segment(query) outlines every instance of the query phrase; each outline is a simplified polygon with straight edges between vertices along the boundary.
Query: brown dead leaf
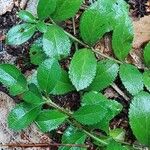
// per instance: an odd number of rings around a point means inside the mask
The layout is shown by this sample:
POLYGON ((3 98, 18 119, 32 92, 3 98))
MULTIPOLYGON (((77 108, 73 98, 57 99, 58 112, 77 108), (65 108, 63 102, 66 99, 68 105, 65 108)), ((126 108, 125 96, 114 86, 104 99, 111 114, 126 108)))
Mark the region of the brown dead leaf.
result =
MULTIPOLYGON (((27 129, 21 132, 14 132, 9 129, 7 125, 7 116, 10 111, 15 105, 14 101, 8 96, 5 93, 1 92, 0 93, 0 144, 9 144, 14 143, 19 145, 20 144, 30 144, 42 143, 44 144, 49 143, 51 142, 50 138, 46 135, 40 132, 34 124, 32 125, 27 129)), ((26 150, 49 150, 49 148, 39 148, 35 147, 37 148, 26 148, 26 150)), ((5 150, 12 150, 12 148, 9 149, 5 148, 5 150)), ((21 150, 23 148, 17 148, 17 150, 21 150)), ((1 146, 0 149, 2 148, 1 146)))
POLYGON ((133 44, 133 48, 136 49, 140 48, 143 44, 148 42, 149 40, 150 42, 150 16, 146 16, 142 18, 138 21, 135 21, 133 22, 135 35, 133 44))

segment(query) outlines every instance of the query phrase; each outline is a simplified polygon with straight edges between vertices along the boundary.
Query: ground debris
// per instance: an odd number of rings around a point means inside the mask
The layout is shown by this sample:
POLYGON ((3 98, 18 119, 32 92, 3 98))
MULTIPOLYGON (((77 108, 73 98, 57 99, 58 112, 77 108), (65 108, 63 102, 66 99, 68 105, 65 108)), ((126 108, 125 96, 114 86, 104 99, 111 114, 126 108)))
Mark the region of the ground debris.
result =
MULTIPOLYGON (((41 143, 45 144, 46 143, 50 143, 51 141, 51 140, 47 135, 40 132, 34 124, 29 127, 28 129, 24 130, 21 132, 14 132, 9 129, 7 125, 7 118, 8 114, 10 111, 15 105, 15 103, 12 98, 9 97, 9 96, 2 92, 0 92, 0 113, 1 111, 0 120, 0 144, 4 144, 2 145, 8 144, 12 144, 10 143, 17 144, 32 144, 41 143)), ((37 148, 32 147, 34 148, 28 148, 25 150, 49 150, 49 148, 37 148)), ((6 150, 12 150, 12 148, 3 148, 6 150)), ((21 150, 23 148, 17 148, 17 150, 21 150)), ((3 147, 0 146, 2 149, 3 147)))
POLYGON ((0 0, 0 15, 2 15, 9 11, 11 11, 14 5, 14 1, 12 0, 0 0))

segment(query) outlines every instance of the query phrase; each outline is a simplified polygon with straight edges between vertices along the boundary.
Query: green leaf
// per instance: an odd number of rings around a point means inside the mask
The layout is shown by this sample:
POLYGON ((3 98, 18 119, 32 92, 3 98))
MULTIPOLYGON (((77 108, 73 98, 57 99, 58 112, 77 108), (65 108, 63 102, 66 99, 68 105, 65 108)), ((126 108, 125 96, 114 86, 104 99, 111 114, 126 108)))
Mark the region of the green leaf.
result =
POLYGON ((127 56, 132 48, 132 44, 134 35, 133 30, 133 26, 131 22, 131 19, 129 19, 124 22, 124 18, 122 21, 120 21, 119 25, 117 25, 113 33, 112 44, 113 50, 115 55, 119 60, 124 61, 127 56))
POLYGON ((26 22, 31 23, 36 23, 36 18, 29 12, 25 10, 20 10, 22 11, 19 11, 18 15, 20 19, 21 19, 26 22))
POLYGON ((43 39, 43 48, 46 55, 50 57, 55 57, 59 59, 63 57, 65 57, 69 55, 71 47, 71 45, 70 41, 68 37, 60 27, 54 25, 50 25, 48 28, 46 33, 44 34, 43 39))
POLYGON ((95 76, 96 72, 96 68, 97 64, 96 59, 92 51, 93 50, 88 49, 84 48, 86 49, 82 49, 76 52, 73 57, 69 68, 69 76, 74 86, 76 87, 77 91, 81 90, 88 87, 93 80, 95 76))
POLYGON ((144 61, 147 66, 150 67, 150 43, 148 43, 144 50, 144 61))
POLYGON ((123 64, 120 66, 120 70, 119 72, 121 80, 126 89, 133 95, 134 95, 138 93, 143 90, 143 77, 139 70, 134 66, 129 64, 123 64))
POLYGON ((44 23, 46 22, 40 21, 36 24, 37 29, 42 33, 48 32, 47 31, 48 26, 44 23))
POLYGON ((123 147, 120 143, 113 141, 111 141, 108 145, 106 150, 129 150, 125 147, 123 147))
POLYGON ((40 38, 34 42, 31 47, 30 50, 29 55, 30 53, 30 59, 32 64, 39 65, 46 59, 46 55, 43 51, 43 46, 42 39, 40 38))
POLYGON ((15 96, 16 95, 18 95, 24 92, 28 89, 27 86, 27 82, 25 78, 21 72, 21 71, 16 68, 15 66, 8 64, 0 64, 0 82, 1 82, 9 88, 11 94, 15 96))
MULTIPOLYGON (((122 105, 117 102, 113 100, 113 101, 108 99, 103 95, 100 93, 93 91, 92 92, 86 93, 84 95, 82 99, 82 106, 99 106, 100 110, 101 108, 101 113, 97 118, 97 120, 95 124, 94 126, 93 124, 93 128, 99 128, 105 131, 106 132, 108 132, 109 127, 109 123, 111 119, 113 119, 122 109, 122 105)), ((95 119, 96 117, 92 118, 95 119)), ((95 109, 94 107, 93 109, 95 109)))
POLYGON ((98 10, 90 9, 86 11, 85 11, 82 16, 81 19, 80 24, 80 28, 81 36, 85 43, 86 43, 92 46, 100 39, 101 39, 103 35, 107 32, 109 32, 111 28, 109 26, 106 21, 107 16, 101 16, 101 15, 98 10))
POLYGON ((23 103, 17 105, 16 106, 13 110, 12 108, 12 111, 10 113, 8 117, 8 124, 9 128, 10 128, 16 131, 19 131, 26 128, 34 121, 38 114, 40 110, 41 106, 34 105, 23 103))
POLYGON ((27 80, 28 84, 33 84, 37 86, 38 88, 39 89, 40 89, 37 79, 37 70, 36 70, 29 76, 28 76, 27 80))
POLYGON ((34 104, 38 105, 36 104, 41 104, 43 101, 42 96, 37 87, 35 84, 30 84, 29 86, 29 90, 24 93, 23 93, 22 97, 24 101, 28 103, 34 104))
POLYGON ((81 22, 80 26, 81 36, 84 41, 85 42, 90 45, 94 45, 105 33, 115 29, 116 25, 117 25, 121 22, 119 21, 122 20, 129 19, 128 12, 128 8, 126 2, 123 0, 99 0, 95 2, 83 13, 83 14, 81 18, 81 22))
POLYGON ((68 73, 66 71, 62 70, 61 72, 61 76, 60 80, 59 80, 54 88, 51 93, 51 94, 56 95, 62 95, 70 92, 74 90, 75 90, 75 89, 71 82, 70 81, 68 73))
POLYGON ((38 4, 37 9, 38 18, 42 20, 46 19, 46 18, 50 17, 51 14, 55 11, 56 5, 56 0, 39 0, 38 4))
POLYGON ((121 128, 116 128, 114 129, 109 131, 110 136, 115 140, 122 141, 126 140, 125 139, 125 130, 121 128))
POLYGON ((103 60, 99 62, 98 61, 96 76, 95 78, 88 89, 89 90, 100 91, 112 84, 113 82, 116 78, 118 74, 119 67, 118 64, 113 61, 109 60, 103 60))
POLYGON ((148 146, 150 146, 150 94, 146 92, 141 92, 134 97, 130 106, 129 115, 130 125, 134 134, 139 142, 148 146))
POLYGON ((75 16, 75 15, 79 9, 81 4, 82 4, 82 1, 84 0, 57 0, 56 3, 56 8, 53 14, 52 13, 52 18, 56 21, 63 21, 72 17, 75 16))
POLYGON ((100 105, 87 105, 80 107, 79 110, 74 113, 74 115, 73 115, 76 120, 81 123, 87 125, 92 125, 97 123, 102 120, 103 117, 104 119, 105 115, 105 108, 104 108, 100 105))
POLYGON ((143 80, 144 84, 148 91, 150 91, 150 71, 148 70, 144 72, 143 75, 143 80))
POLYGON ((27 41, 28 40, 32 37, 36 30, 36 25, 27 23, 23 23, 25 24, 17 25, 15 26, 10 29, 7 34, 7 38, 6 40, 7 44, 12 45, 20 45, 27 41))
POLYGON ((53 89, 57 83, 58 79, 59 80, 61 76, 61 69, 59 64, 57 60, 55 59, 48 59, 44 61, 39 67, 37 71, 37 77, 38 83, 41 89, 48 93, 50 93, 53 89))
POLYGON ((39 115, 36 120, 36 123, 39 128, 42 132, 46 132, 51 131, 58 128, 65 120, 66 118, 67 120, 67 116, 61 113, 57 110, 43 110, 39 115))
MULTIPOLYGON (((68 128, 67 128, 62 137, 62 144, 71 144, 69 143, 74 144, 84 144, 86 137, 86 135, 82 132, 75 128, 71 126, 68 128)), ((65 147, 59 147, 59 150, 86 150, 86 148, 76 147, 67 147, 63 146, 65 147)))

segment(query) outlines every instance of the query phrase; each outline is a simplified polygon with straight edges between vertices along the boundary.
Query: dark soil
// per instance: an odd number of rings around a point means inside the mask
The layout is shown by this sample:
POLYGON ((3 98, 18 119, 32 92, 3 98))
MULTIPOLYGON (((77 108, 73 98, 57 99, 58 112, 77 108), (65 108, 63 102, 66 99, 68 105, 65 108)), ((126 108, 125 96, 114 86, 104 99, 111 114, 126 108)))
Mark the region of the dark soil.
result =
MULTIPOLYGON (((16 16, 17 11, 18 13, 18 8, 14 7, 12 11, 13 12, 9 12, 2 16, 0 16, 0 63, 6 62, 5 61, 5 55, 4 57, 5 52, 17 59, 14 62, 22 71, 24 73, 31 70, 36 68, 38 66, 35 66, 30 63, 29 52, 30 47, 33 42, 39 35, 40 34, 36 34, 31 40, 24 44, 25 45, 15 47, 6 45, 5 44, 4 38, 8 30, 13 26, 20 23, 20 21, 16 16)), ((122 128, 126 130, 126 141, 130 143, 134 143, 135 139, 129 126, 128 115, 129 102, 124 101, 122 97, 118 95, 117 99, 119 102, 123 104, 124 108, 122 112, 116 117, 111 121, 110 126, 112 129, 117 127, 122 128)), ((80 105, 80 94, 76 92, 73 92, 63 96, 52 96, 55 102, 61 106, 65 108, 70 108, 68 109, 74 110, 78 109, 80 105)), ((132 17, 143 17, 144 15, 148 15, 150 12, 147 12, 147 6, 146 4, 148 0, 126 0, 130 5, 132 17)), ((50 136, 53 140, 55 142, 60 143, 60 141, 63 131, 66 129, 67 125, 66 123, 65 125, 61 126, 58 130, 53 132, 50 136)), ((74 34, 73 29, 73 24, 72 19, 61 24, 66 30, 72 34, 74 34)), ((76 35, 78 35, 78 30, 79 24, 80 14, 82 14, 82 10, 80 10, 78 14, 75 18, 76 30, 77 31, 76 35)), ((63 68, 68 69, 69 61, 70 63, 70 58, 67 59, 60 62, 63 68)), ((126 92, 125 87, 120 87, 121 83, 117 78, 116 83, 122 90, 126 92)), ((7 90, 1 84, 0 87, 0 91, 2 91, 8 94, 9 94, 7 90)), ((88 139, 87 144, 91 145, 90 150, 94 149, 94 147, 92 143, 88 139)), ((19 97, 13 97, 13 99, 17 102, 20 100, 19 97)), ((73 46, 72 51, 73 54, 75 48, 73 46)), ((109 89, 115 93, 116 93, 113 89, 109 89)), ((112 98, 116 98, 115 95, 114 97, 110 97, 112 98)), ((89 5, 88 1, 86 4, 89 5)), ((106 91, 103 92, 106 93, 106 91)))

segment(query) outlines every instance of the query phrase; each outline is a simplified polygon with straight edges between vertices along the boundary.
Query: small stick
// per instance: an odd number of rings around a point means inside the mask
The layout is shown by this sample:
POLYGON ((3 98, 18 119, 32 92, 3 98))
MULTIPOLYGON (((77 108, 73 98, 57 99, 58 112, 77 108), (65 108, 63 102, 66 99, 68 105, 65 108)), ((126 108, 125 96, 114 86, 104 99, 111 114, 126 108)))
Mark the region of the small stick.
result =
POLYGON ((116 84, 113 84, 111 85, 116 92, 121 96, 128 102, 129 102, 130 98, 123 92, 122 91, 116 84))
POLYGON ((0 144, 1 147, 15 147, 13 148, 18 147, 26 148, 31 147, 49 147, 53 146, 58 147, 60 146, 73 147, 88 148, 89 146, 88 145, 76 144, 62 144, 54 143, 44 144, 40 143, 34 144, 18 144, 12 143, 10 144, 3 144, 5 145, 0 144))

